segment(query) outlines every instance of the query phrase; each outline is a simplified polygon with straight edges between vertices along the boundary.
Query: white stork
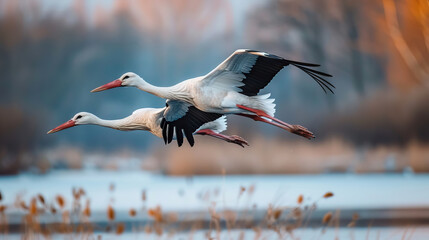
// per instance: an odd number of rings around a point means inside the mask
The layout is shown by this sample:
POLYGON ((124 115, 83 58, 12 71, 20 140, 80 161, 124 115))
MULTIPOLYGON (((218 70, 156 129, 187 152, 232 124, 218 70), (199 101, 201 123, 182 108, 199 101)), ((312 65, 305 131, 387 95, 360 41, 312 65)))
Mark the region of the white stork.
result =
MULTIPOLYGON (((117 87, 132 86, 162 98, 186 102, 202 111, 197 117, 208 121, 212 119, 209 115, 216 114, 235 114, 251 118, 256 121, 265 122, 309 139, 314 138, 313 134, 305 128, 299 125, 292 125, 284 122, 274 117, 275 109, 274 99, 270 99, 270 94, 258 95, 259 91, 264 88, 283 67, 292 65, 300 69, 309 75, 321 86, 324 91, 328 90, 333 93, 331 88, 335 88, 332 84, 321 77, 332 77, 331 75, 309 68, 321 65, 293 61, 284 59, 275 55, 253 50, 237 50, 218 66, 206 75, 186 80, 170 87, 158 87, 150 84, 134 73, 125 73, 118 79, 90 91, 97 92, 117 87)), ((169 134, 178 128, 188 134, 195 127, 193 122, 184 122, 181 115, 177 115, 169 119, 165 118, 161 123, 161 128, 165 129, 164 139, 168 138, 169 134)))
MULTIPOLYGON (((227 129, 226 116, 219 116, 215 114, 217 117, 211 121, 201 122, 200 118, 195 118, 201 111, 196 108, 191 106, 187 103, 171 100, 167 100, 167 106, 163 108, 144 108, 136 110, 129 116, 122 119, 112 120, 107 120, 101 119, 93 114, 86 112, 82 112, 78 113, 68 121, 47 132, 48 134, 53 133, 72 127, 79 125, 97 125, 111 128, 123 131, 139 130, 148 131, 158 137, 162 138, 163 136, 163 129, 161 129, 161 122, 164 119, 169 119, 173 115, 182 114, 182 119, 186 121, 196 122, 199 127, 190 132, 192 136, 188 136, 189 132, 185 132, 186 137, 192 147, 194 144, 194 140, 192 134, 199 135, 207 135, 244 147, 244 145, 250 145, 242 138, 235 135, 230 136, 219 134, 227 129), (185 108, 187 112, 182 113, 185 108)), ((171 143, 174 134, 176 136, 179 147, 183 144, 183 134, 176 134, 170 131, 167 137, 171 143)), ((165 130, 164 135, 166 135, 165 130)))

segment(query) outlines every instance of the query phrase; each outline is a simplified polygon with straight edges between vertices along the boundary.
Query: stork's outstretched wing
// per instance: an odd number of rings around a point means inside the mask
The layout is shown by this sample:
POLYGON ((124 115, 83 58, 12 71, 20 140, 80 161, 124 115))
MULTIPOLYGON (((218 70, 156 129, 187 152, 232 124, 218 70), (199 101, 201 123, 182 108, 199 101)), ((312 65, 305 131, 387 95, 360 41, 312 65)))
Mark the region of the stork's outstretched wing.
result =
POLYGON ((237 91, 248 96, 254 96, 258 94, 260 90, 264 88, 283 67, 290 65, 292 65, 302 70, 315 80, 325 92, 330 91, 332 94, 335 86, 322 77, 333 77, 329 74, 312 69, 313 67, 317 67, 321 65, 287 60, 275 55, 263 52, 252 50, 237 50, 223 62, 204 77, 202 80, 207 82, 207 84, 216 84, 223 87, 238 88, 237 91))
POLYGON ((223 114, 211 113, 205 112, 200 110, 188 103, 180 101, 172 100, 167 100, 166 105, 167 106, 161 123, 162 133, 164 141, 167 144, 172 142, 174 133, 176 137, 179 148, 183 143, 183 133, 192 147, 194 143, 193 133, 199 128, 206 123, 211 122, 221 117, 223 114))

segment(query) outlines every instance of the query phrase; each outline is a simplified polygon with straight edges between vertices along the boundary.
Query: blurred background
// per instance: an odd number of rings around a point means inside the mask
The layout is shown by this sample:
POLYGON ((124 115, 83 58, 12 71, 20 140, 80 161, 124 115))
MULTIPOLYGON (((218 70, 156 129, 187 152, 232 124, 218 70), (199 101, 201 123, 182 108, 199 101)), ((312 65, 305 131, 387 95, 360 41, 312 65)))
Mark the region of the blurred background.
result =
MULTIPOLYGON (((129 208, 143 205, 143 216, 158 222, 163 222, 161 210, 209 212, 210 221, 236 216, 230 210, 245 209, 261 210, 253 219, 276 221, 286 208, 281 206, 298 204, 300 211, 321 207, 321 212, 308 218, 334 224, 324 215, 326 211, 342 210, 346 217, 338 222, 342 227, 357 223, 356 211, 363 219, 360 239, 368 235, 367 226, 397 224, 423 223, 428 235, 429 217, 429 123, 429 5, 427 0, 260 0, 158 0, 89 0, 62 1, 48 0, 0 0, 0 223, 5 220, 3 213, 6 208, 11 231, 18 230, 23 214, 37 215, 37 209, 63 209, 67 203, 86 217, 89 212, 75 206, 88 207, 91 200, 96 221, 106 221, 105 208, 110 221, 115 218, 111 206, 118 210, 117 218, 126 221, 129 208), (175 143, 165 146, 162 140, 147 132, 125 132, 94 126, 82 126, 49 135, 45 132, 72 118, 76 112, 87 111, 105 119, 125 118, 138 108, 166 106, 163 100, 130 87, 90 94, 92 89, 115 79, 127 71, 135 72, 154 85, 169 86, 189 78, 206 74, 236 50, 242 48, 256 49, 278 55, 287 59, 320 64, 320 70, 332 74, 331 82, 336 86, 335 95, 326 93, 306 74, 292 67, 283 69, 261 93, 271 92, 276 101, 276 117, 289 123, 303 125, 316 134, 316 139, 309 141, 268 125, 229 115, 227 135, 239 135, 248 140, 250 146, 245 148, 202 136, 196 136, 196 146, 178 148, 175 143), (229 211, 219 217, 215 211, 216 204, 229 211), (327 202, 320 196, 336 197, 327 202), (74 203, 86 198, 86 205, 74 203), (373 222, 374 218, 387 220, 383 222, 373 222), (47 205, 40 194, 53 204, 47 205)), ((68 210, 62 212, 63 223, 70 224, 68 210)), ((286 225, 282 225, 286 234, 292 230, 286 225)))
POLYGON ((285 0, 185 1, 106 1, 0 0, 0 71, 1 75, 0 102, 0 174, 16 174, 23 171, 43 173, 55 168, 68 169, 94 168, 98 169, 141 168, 173 175, 220 174, 222 169, 235 174, 260 174, 350 172, 429 172, 429 110, 427 106, 429 99, 429 7, 426 0, 387 0, 358 2, 351 0, 326 0, 304 1, 285 0), (204 75, 239 48, 249 48, 273 53, 288 59, 322 64, 321 70, 334 75, 331 81, 336 87, 335 95, 325 93, 304 73, 289 66, 280 72, 263 92, 271 92, 277 103, 277 117, 288 122, 305 126, 315 133, 317 138, 309 141, 248 119, 230 116, 227 134, 237 134, 247 139, 251 146, 245 149, 205 137, 197 137, 197 145, 192 149, 188 147, 177 148, 175 144, 166 147, 161 140, 146 132, 124 132, 93 126, 85 126, 68 130, 52 135, 44 134, 50 129, 69 119, 77 112, 88 111, 106 119, 122 118, 143 107, 164 107, 164 101, 133 88, 117 89, 96 94, 88 93, 91 89, 115 79, 127 71, 133 71, 155 85, 169 86, 189 78, 204 75))

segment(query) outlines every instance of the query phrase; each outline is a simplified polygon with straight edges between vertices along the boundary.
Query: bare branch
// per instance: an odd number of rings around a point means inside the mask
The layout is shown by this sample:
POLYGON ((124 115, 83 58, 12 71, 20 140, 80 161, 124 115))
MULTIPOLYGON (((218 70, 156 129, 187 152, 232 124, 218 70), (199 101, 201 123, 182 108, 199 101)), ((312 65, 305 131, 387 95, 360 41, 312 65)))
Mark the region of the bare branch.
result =
POLYGON ((402 34, 399 25, 398 21, 398 17, 395 3, 391 0, 383 0, 383 4, 384 8, 386 21, 390 34, 395 46, 404 60, 415 76, 419 81, 427 87, 429 87, 429 72, 425 71, 424 66, 421 65, 409 47, 402 34))

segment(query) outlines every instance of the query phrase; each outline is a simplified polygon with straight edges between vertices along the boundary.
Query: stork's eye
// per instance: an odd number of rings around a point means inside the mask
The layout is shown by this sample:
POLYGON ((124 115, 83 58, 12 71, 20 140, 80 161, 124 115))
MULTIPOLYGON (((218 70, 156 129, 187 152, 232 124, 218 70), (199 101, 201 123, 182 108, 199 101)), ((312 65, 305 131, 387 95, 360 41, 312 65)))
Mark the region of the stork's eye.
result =
POLYGON ((82 115, 78 115, 76 118, 76 120, 82 118, 82 115))
POLYGON ((127 75, 123 77, 123 80, 128 79, 130 77, 127 75))

